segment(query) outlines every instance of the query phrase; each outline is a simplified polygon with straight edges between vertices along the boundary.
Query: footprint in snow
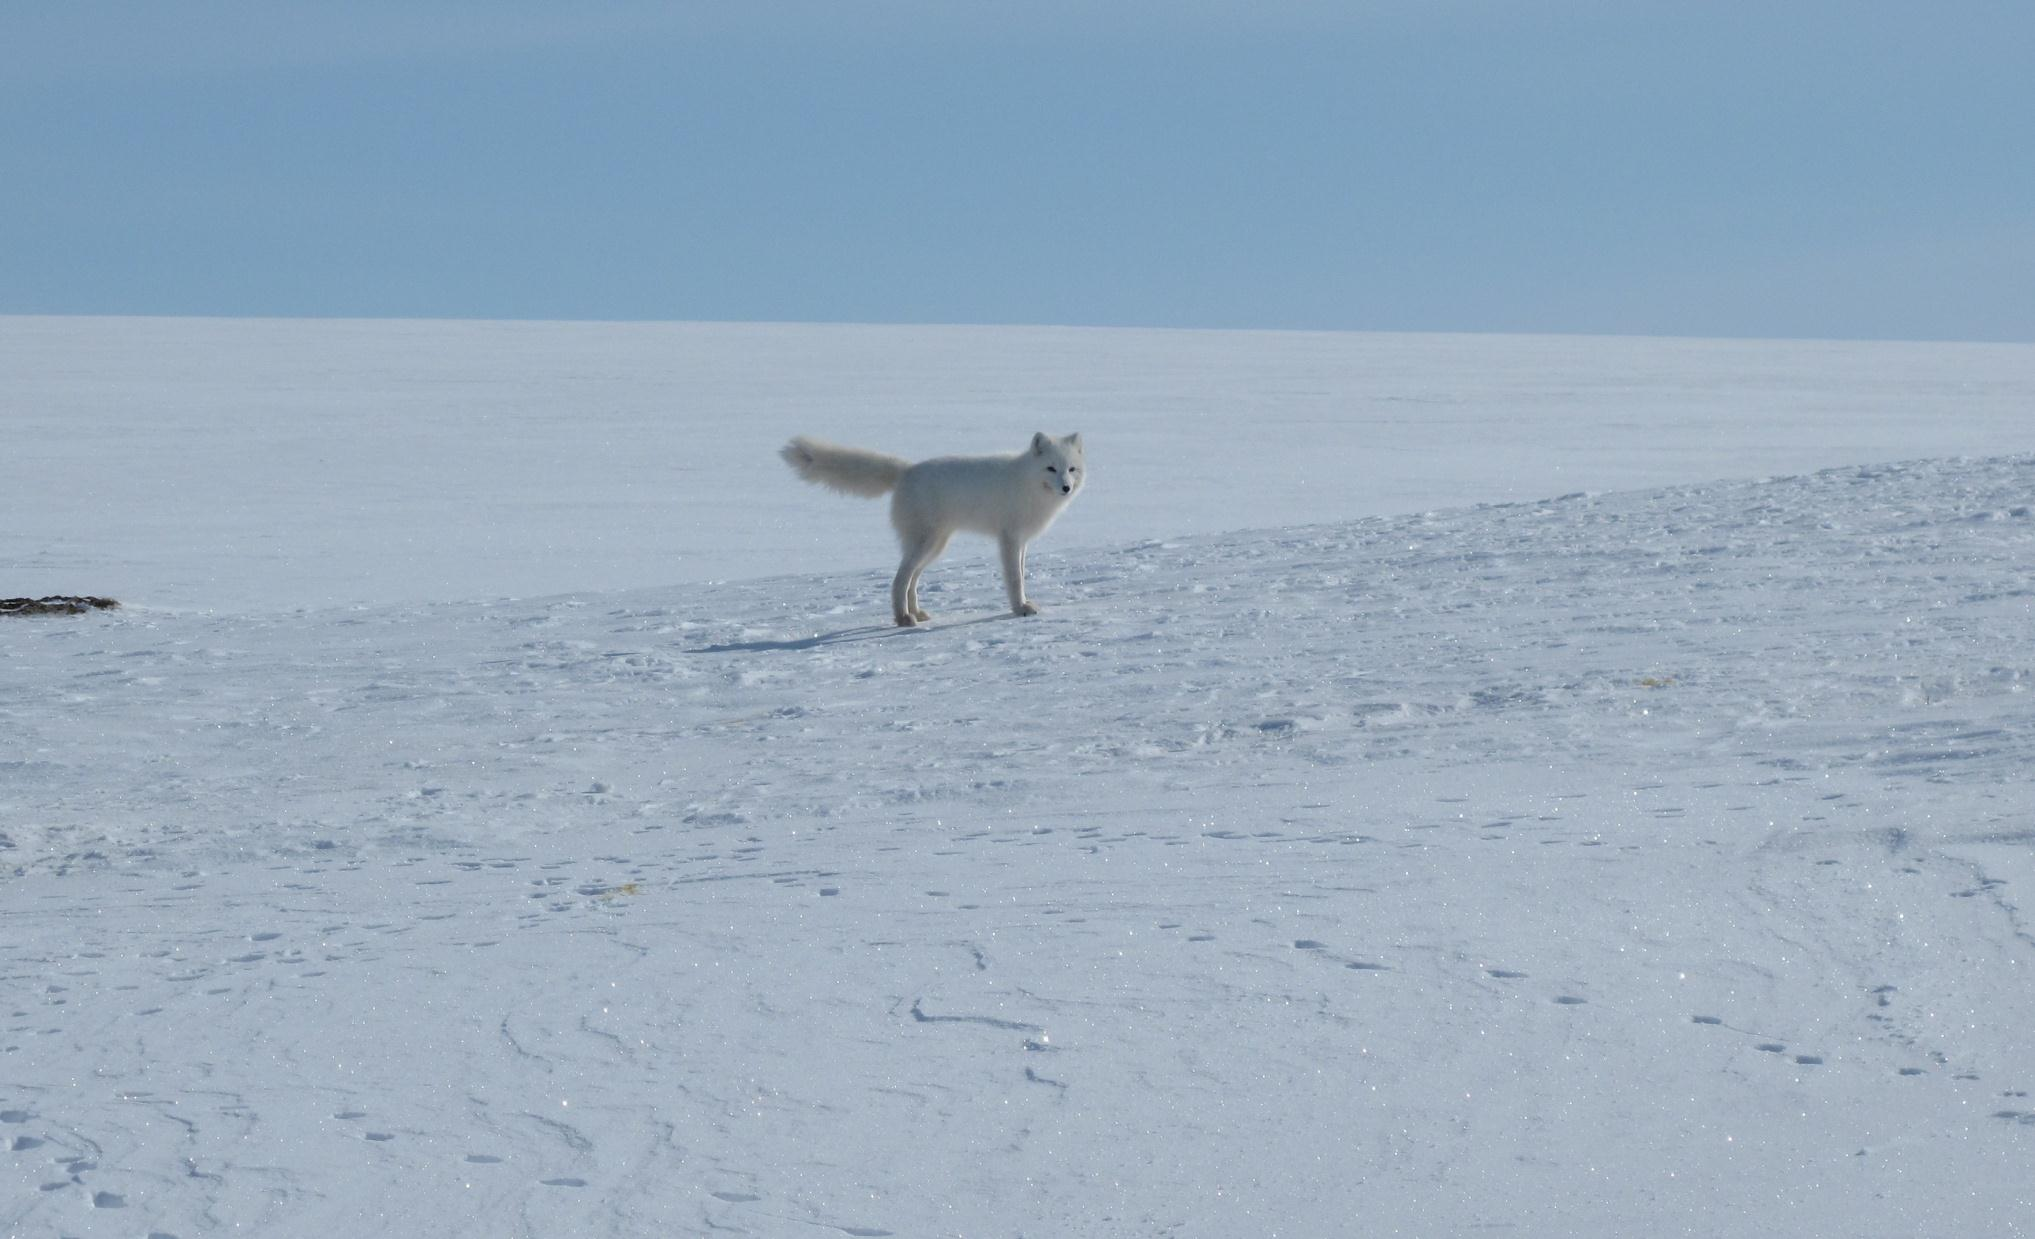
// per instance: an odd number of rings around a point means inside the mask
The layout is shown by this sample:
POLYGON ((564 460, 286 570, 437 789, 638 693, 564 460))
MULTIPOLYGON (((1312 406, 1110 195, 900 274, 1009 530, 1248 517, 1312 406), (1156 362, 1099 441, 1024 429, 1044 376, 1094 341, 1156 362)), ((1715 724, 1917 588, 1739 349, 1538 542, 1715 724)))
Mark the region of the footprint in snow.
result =
POLYGON ((581 1188, 587 1186, 587 1180, 574 1177, 562 1177, 539 1181, 545 1186, 581 1188))
MULTIPOLYGON (((1371 961, 1338 959, 1334 956, 1327 956, 1331 959, 1342 963, 1346 969, 1361 971, 1390 971, 1389 966, 1371 961)), ((1293 942, 1294 949, 1313 952, 1325 952, 1328 944, 1312 939, 1300 939, 1293 942)), ((1201 940, 1190 937, 1190 941, 1201 940)))
POLYGON ((760 1196, 739 1192, 729 1192, 715 1191, 710 1194, 716 1199, 729 1203, 752 1203, 760 1200, 760 1196))
POLYGON ((465 1163, 483 1165, 500 1164, 504 1159, 500 1157, 486 1154, 467 1154, 464 1158, 465 1163))

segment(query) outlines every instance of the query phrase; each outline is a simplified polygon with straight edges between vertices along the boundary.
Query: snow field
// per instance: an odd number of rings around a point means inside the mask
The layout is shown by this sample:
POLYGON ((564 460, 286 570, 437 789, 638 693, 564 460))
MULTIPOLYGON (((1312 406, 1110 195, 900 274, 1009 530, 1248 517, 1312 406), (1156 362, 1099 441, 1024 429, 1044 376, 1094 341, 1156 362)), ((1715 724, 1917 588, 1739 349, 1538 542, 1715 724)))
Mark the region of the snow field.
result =
POLYGON ((1531 1234, 1875 1235, 2027 1231, 2035 1128, 2029 795, 2034 456, 1898 464, 1079 549, 1049 538, 1031 556, 1039 619, 1004 617, 993 564, 956 556, 928 574, 929 629, 884 627, 884 570, 462 605, 432 602, 242 615, 147 609, 9 629, 0 722, 17 755, 0 766, 7 918, 0 1034, 0 1222, 18 1234, 270 1233, 1043 1235, 1444 1234, 1503 1225, 1531 1234))

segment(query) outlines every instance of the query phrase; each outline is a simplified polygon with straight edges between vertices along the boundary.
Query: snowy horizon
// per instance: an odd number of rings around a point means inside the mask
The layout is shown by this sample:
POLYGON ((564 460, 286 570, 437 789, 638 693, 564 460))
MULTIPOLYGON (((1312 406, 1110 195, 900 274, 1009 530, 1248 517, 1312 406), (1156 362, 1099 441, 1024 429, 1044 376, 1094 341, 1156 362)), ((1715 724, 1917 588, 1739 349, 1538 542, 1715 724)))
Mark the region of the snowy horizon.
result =
POLYGON ((1647 340, 1670 342, 1769 344, 1947 345, 2015 349, 2035 341, 1951 336, 1791 335, 1564 329, 1524 330, 1497 328, 1383 328, 1191 325, 1063 320, 917 319, 586 317, 432 314, 290 314, 57 311, 42 313, 0 313, 0 322, 50 320, 126 322, 264 322, 352 324, 509 324, 535 326, 842 328, 951 330, 1023 330, 1232 335, 1410 337, 1505 337, 1522 339, 1647 340))
POLYGON ((879 504, 861 507, 788 484, 774 452, 792 434, 809 434, 907 456, 1014 451, 1036 431, 1082 431, 1096 447, 1096 486, 1051 540, 1078 546, 1733 478, 1950 454, 2025 451, 2035 345, 1112 328, 401 320, 0 317, 0 383, 16 466, 13 573, 19 592, 110 594, 169 608, 281 607, 559 593, 888 563, 893 547, 879 504), (1481 452, 1455 450, 1465 433, 1487 440, 1481 452))

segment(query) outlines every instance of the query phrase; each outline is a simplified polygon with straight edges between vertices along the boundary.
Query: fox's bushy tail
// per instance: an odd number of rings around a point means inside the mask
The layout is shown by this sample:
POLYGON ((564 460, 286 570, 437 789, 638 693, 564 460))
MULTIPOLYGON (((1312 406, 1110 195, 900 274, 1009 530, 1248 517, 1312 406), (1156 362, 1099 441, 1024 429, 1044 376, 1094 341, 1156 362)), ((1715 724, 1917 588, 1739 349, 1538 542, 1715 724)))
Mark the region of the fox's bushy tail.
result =
POLYGON ((862 449, 839 446, 799 435, 791 440, 779 453, 801 478, 851 495, 877 497, 894 489, 910 463, 898 458, 862 449))

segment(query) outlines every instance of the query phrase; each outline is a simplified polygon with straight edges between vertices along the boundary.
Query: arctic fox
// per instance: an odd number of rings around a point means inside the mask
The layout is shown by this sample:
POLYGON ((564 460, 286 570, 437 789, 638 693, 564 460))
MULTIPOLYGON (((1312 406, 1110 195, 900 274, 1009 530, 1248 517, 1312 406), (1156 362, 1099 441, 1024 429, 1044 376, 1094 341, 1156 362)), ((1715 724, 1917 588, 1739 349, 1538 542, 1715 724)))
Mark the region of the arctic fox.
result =
POLYGON ((1057 438, 1039 432, 1027 450, 1010 457, 941 457, 912 464, 899 458, 796 436, 779 453, 802 478, 848 494, 873 497, 892 491, 891 518, 902 545, 902 561, 891 587, 895 622, 904 628, 924 623, 931 617, 919 606, 917 586, 921 572, 942 553, 954 531, 969 531, 995 536, 999 542, 1005 586, 1012 612, 1023 617, 1039 613, 1024 593, 1025 546, 1054 520, 1083 484, 1083 450, 1079 433, 1057 438))

